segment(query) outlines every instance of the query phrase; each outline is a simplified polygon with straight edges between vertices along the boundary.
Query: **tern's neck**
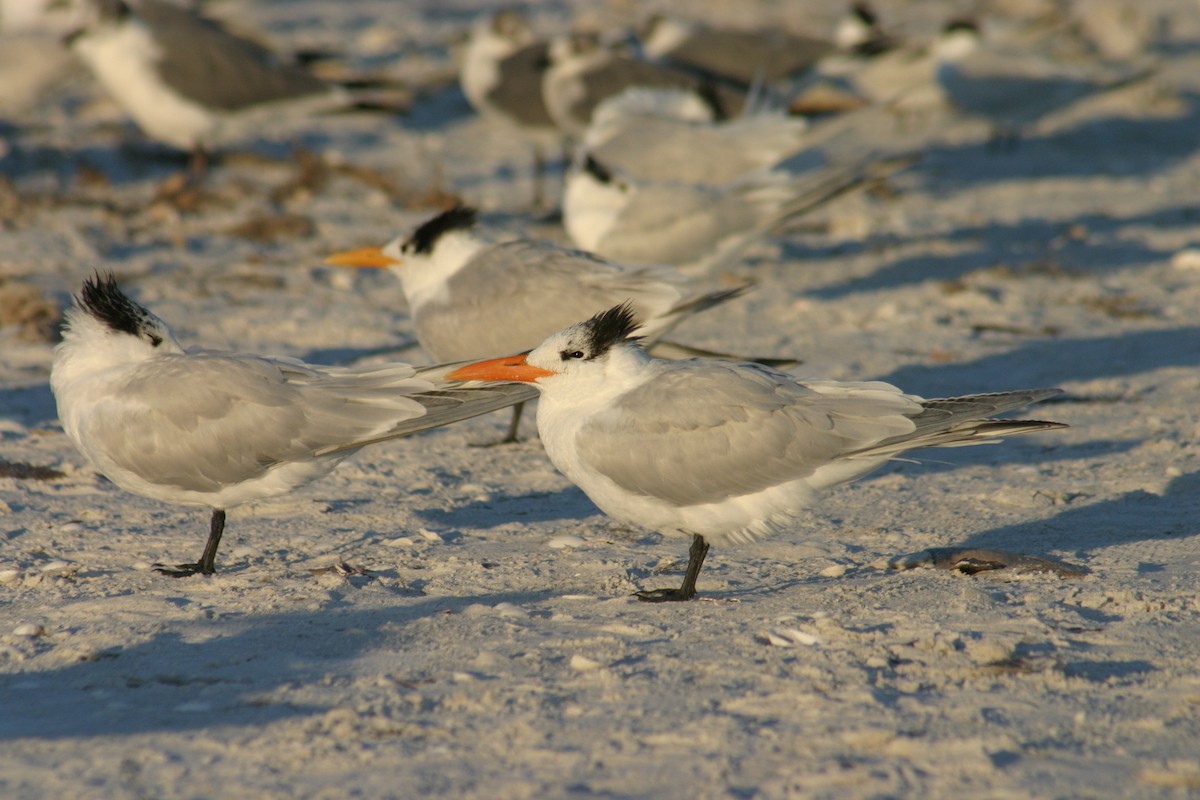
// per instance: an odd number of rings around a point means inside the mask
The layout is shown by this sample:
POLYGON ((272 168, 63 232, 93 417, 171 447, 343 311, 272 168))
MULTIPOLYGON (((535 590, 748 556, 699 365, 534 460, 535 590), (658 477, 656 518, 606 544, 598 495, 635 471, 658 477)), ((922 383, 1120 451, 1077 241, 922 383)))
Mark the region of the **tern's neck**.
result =
POLYGON ((422 257, 405 259, 396 270, 400 278, 404 293, 411 307, 415 308, 439 298, 446 290, 446 286, 451 277, 464 268, 487 242, 482 238, 472 233, 459 231, 451 231, 442 235, 435 244, 432 252, 422 257))
POLYGON ((619 214, 627 202, 627 196, 620 188, 611 183, 603 183, 585 170, 576 168, 567 177, 563 202, 564 224, 572 240, 581 248, 592 251, 601 250, 600 244, 613 226, 619 214))
POLYGON ((500 83, 499 62, 513 53, 516 49, 515 43, 495 33, 487 23, 483 28, 477 29, 468 44, 464 57, 461 73, 461 83, 465 95, 476 108, 482 107, 487 94, 500 83))

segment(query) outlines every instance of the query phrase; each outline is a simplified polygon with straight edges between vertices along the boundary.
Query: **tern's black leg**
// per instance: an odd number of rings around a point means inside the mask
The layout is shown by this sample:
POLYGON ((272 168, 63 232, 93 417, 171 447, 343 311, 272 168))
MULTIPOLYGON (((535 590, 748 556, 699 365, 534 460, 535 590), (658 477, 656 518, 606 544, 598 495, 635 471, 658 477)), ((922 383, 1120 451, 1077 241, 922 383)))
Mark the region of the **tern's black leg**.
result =
POLYGON ((495 442, 470 445, 474 447, 488 448, 500 445, 511 444, 515 443, 519 441, 518 436, 519 425, 524 405, 525 402, 514 404, 510 425, 505 437, 495 442))
POLYGON ((692 600, 696 595, 696 582, 710 547, 702 536, 695 534, 689 550, 689 560, 682 585, 677 589, 642 590, 634 594, 642 602, 667 602, 692 600))
POLYGON ((157 572, 173 577, 185 577, 197 574, 211 575, 215 573, 215 558, 225 525, 226 513, 223 509, 214 509, 211 518, 210 534, 200 559, 194 563, 181 564, 171 567, 155 564, 154 568, 157 572))

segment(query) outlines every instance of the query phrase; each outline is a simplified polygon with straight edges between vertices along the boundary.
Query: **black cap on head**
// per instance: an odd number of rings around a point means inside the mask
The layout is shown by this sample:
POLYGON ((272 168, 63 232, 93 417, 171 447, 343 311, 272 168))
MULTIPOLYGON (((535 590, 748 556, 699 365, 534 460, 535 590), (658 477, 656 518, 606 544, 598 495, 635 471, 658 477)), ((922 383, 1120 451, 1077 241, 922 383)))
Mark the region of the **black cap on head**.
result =
POLYGON ((613 346, 629 340, 637 340, 631 334, 641 326, 636 319, 629 301, 593 316, 586 323, 589 335, 589 359, 603 355, 613 346))
MULTIPOLYGON (((120 289, 112 273, 97 273, 85 280, 82 290, 76 298, 78 307, 92 316, 114 332, 125 333, 135 337, 145 335, 150 328, 155 327, 150 312, 145 308, 127 297, 120 289)), ((156 334, 151 334, 149 338, 154 347, 161 343, 162 338, 156 334)))
POLYGON ((469 229, 476 224, 477 212, 474 208, 459 204, 430 219, 417 228, 406 242, 405 249, 411 252, 427 254, 431 252, 442 235, 449 231, 459 229, 469 229))

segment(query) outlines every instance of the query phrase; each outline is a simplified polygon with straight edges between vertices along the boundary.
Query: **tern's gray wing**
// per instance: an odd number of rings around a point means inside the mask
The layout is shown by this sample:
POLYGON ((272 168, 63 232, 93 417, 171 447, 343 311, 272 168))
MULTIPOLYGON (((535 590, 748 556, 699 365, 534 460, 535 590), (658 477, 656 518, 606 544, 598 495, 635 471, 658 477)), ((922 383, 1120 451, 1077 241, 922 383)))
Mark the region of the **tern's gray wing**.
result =
POLYGON ((415 312, 415 324, 421 344, 438 359, 466 359, 514 353, 535 347, 551 334, 629 300, 641 319, 654 318, 671 307, 683 293, 655 270, 623 270, 588 253, 555 247, 540 242, 517 240, 484 249, 450 279, 440 298, 422 304, 415 312))
POLYGON ((638 187, 596 249, 615 260, 632 262, 681 263, 696 261, 713 255, 715 245, 727 236, 756 228, 761 215, 760 206, 740 194, 697 185, 648 183, 638 187))
POLYGON ((405 395, 434 388, 429 381, 414 377, 414 370, 406 365, 391 365, 363 371, 347 370, 322 371, 296 362, 214 353, 195 353, 155 359, 134 370, 115 391, 110 405, 89 416, 92 431, 82 438, 102 442, 113 460, 151 482, 206 493, 261 476, 278 463, 312 458, 319 451, 382 435, 401 422, 425 415, 423 406, 405 395))
POLYGON ((841 391, 815 391, 757 365, 673 361, 657 378, 626 394, 611 409, 580 428, 576 446, 587 466, 603 474, 625 490, 683 506, 718 502, 810 476, 829 462, 879 442, 911 434, 915 427, 910 418, 922 412, 918 401, 885 384, 843 384, 841 391))
POLYGON ((158 68, 162 79, 185 97, 210 108, 231 111, 269 102, 292 99, 329 92, 331 88, 299 67, 281 62, 271 51, 253 41, 233 35, 219 25, 166 0, 144 0, 136 6, 136 13, 151 30, 161 52, 158 68))
POLYGON ((532 128, 554 128, 554 123, 542 99, 542 77, 548 66, 548 43, 536 42, 520 48, 497 64, 499 79, 493 88, 487 92, 486 100, 492 107, 501 112, 521 126, 532 128))
MULTIPOLYGON (((568 112, 571 117, 586 127, 598 103, 631 87, 653 87, 693 89, 698 91, 705 88, 704 82, 691 74, 652 63, 618 55, 614 56, 597 68, 583 72, 578 77, 582 89, 568 112)), ((720 87, 713 89, 715 102, 719 104, 723 113, 732 116, 740 111, 744 100, 739 94, 720 87)))
POLYGON ((639 117, 628 120, 624 127, 602 142, 588 145, 588 152, 600 163, 638 180, 676 182, 718 185, 730 182, 753 170, 771 166, 801 146, 802 135, 807 126, 803 120, 781 116, 761 115, 718 125, 693 123, 676 120, 639 117))
POLYGON ((834 50, 834 45, 827 40, 790 34, 720 29, 701 29, 694 32, 665 56, 669 61, 718 76, 735 80, 748 86, 758 82, 770 83, 810 68, 826 55, 834 50))

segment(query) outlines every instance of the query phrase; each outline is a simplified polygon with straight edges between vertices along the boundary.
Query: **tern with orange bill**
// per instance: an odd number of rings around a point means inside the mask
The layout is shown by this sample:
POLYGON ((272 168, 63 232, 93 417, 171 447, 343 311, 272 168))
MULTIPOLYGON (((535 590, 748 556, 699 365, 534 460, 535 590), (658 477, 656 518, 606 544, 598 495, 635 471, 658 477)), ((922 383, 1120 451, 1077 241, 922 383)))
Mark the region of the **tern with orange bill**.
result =
MULTIPOLYGON (((711 290, 698 289, 695 281, 667 267, 629 267, 550 242, 508 236, 478 224, 475 209, 459 205, 435 216, 383 246, 349 251, 330 256, 325 262, 340 266, 387 268, 398 277, 408 303, 417 339, 428 355, 438 361, 459 361, 530 349, 557 330, 626 300, 644 321, 644 341, 652 347, 683 320, 745 292, 747 285, 711 290)), ((663 342, 660 353, 694 355, 699 350, 663 342)), ((516 412, 506 442, 515 439, 520 411, 516 412)))
POLYGON ((696 582, 710 545, 742 543, 789 528, 823 490, 863 476, 909 450, 925 447, 955 447, 995 441, 1001 437, 1065 427, 1062 423, 1031 420, 996 420, 989 417, 1060 394, 1058 389, 1038 389, 925 400, 883 382, 804 381, 758 364, 709 359, 669 361, 650 358, 635 335, 638 326, 629 306, 617 306, 555 334, 527 354, 483 361, 451 371, 449 379, 528 382, 539 389, 538 431, 550 460, 609 516, 668 535, 692 538, 686 574, 681 587, 637 592, 638 599, 649 602, 684 601, 696 596, 696 582))

